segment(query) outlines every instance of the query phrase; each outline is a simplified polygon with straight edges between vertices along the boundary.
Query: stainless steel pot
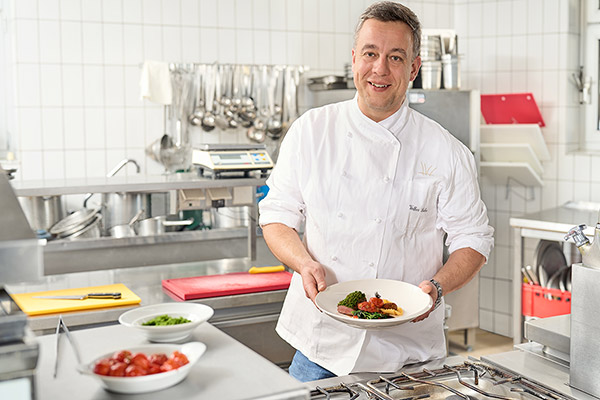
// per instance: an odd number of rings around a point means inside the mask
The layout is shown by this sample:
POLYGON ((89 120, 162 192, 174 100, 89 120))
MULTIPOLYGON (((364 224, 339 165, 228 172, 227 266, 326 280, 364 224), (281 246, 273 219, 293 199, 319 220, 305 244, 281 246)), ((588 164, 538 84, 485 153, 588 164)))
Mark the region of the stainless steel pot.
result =
POLYGON ((163 234, 181 229, 185 226, 193 225, 194 219, 192 218, 185 220, 169 220, 168 217, 163 215, 145 219, 139 221, 134 225, 138 236, 151 236, 163 234))
POLYGON ((102 214, 97 213, 89 224, 76 232, 64 238, 66 240, 74 240, 94 238, 99 238, 101 235, 101 226, 102 214))
POLYGON ((62 195, 58 195, 56 196, 44 196, 18 197, 19 202, 23 210, 30 225, 33 230, 47 230, 60 220, 66 216, 66 210, 62 195))
POLYGON ((248 206, 241 207, 231 207, 211 208, 211 224, 212 228, 224 228, 247 227, 250 219, 250 212, 248 206))
POLYGON ((132 237, 137 235, 132 225, 144 214, 144 210, 142 209, 130 220, 128 224, 122 225, 115 225, 109 229, 109 235, 112 237, 117 238, 132 237))
POLYGON ((141 210, 146 210, 141 217, 146 218, 150 216, 150 194, 146 193, 104 193, 102 196, 102 212, 104 220, 104 230, 108 235, 111 228, 120 225, 127 225, 134 216, 141 210))
POLYGON ((95 222, 100 225, 101 217, 100 219, 96 218, 99 214, 100 208, 91 209, 83 208, 73 213, 62 219, 52 226, 49 231, 50 234, 59 239, 68 237, 82 230, 91 224, 95 222))

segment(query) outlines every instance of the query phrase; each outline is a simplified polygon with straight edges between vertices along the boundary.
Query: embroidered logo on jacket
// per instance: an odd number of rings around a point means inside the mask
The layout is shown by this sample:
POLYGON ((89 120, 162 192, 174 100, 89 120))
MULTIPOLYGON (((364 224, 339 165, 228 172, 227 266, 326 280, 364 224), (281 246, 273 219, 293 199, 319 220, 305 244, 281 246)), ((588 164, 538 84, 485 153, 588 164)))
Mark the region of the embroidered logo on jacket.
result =
POLYGON ((432 176, 435 171, 436 171, 437 167, 432 166, 425 163, 421 162, 421 170, 417 173, 428 176, 432 176))

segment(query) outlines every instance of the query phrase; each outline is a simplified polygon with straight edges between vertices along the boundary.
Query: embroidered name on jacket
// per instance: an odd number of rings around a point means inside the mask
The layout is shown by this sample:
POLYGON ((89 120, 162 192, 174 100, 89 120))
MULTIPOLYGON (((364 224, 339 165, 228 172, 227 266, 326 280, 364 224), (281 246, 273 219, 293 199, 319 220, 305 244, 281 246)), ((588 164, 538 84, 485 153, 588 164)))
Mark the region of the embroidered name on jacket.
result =
POLYGON ((417 207, 413 205, 409 205, 409 209, 410 211, 421 212, 428 212, 428 209, 426 207, 420 208, 417 207))

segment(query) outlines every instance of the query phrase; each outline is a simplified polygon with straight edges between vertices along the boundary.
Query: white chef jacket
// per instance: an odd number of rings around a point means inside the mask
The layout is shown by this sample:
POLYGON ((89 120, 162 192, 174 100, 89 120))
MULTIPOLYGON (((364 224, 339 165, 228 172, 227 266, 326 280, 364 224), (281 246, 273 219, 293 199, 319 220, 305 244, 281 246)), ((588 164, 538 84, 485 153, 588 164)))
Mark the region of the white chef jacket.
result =
MULTIPOLYGON (((355 99, 309 110, 292 125, 281 146, 279 158, 267 182, 269 193, 260 203, 260 224, 281 223, 297 230, 305 223, 304 243, 312 257, 325 267, 327 285, 349 280, 381 278, 399 280, 416 285, 433 277, 443 264, 443 236, 446 231, 449 252, 469 247, 488 257, 493 245, 493 230, 488 224, 486 207, 481 200, 473 156, 467 148, 436 122, 409 108, 406 101, 394 115, 377 124, 361 112, 355 99)), ((353 372, 393 372, 406 364, 444 357, 446 353, 443 329, 444 307, 439 307, 424 321, 378 330, 364 330, 348 326, 320 312, 305 295, 300 274, 294 273, 276 329, 280 336, 314 362, 340 376, 353 372)))

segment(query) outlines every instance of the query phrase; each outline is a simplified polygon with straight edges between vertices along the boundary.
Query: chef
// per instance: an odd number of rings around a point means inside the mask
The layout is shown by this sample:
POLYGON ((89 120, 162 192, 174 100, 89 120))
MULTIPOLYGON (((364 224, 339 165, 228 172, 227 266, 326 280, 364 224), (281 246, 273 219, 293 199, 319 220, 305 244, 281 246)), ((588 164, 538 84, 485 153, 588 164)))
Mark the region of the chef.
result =
POLYGON ((487 210, 480 197, 474 159, 469 150, 440 125, 408 107, 406 94, 409 82, 414 80, 420 67, 420 24, 415 14, 405 6, 391 2, 379 2, 369 6, 359 18, 352 53, 352 63, 357 95, 354 99, 309 110, 292 125, 282 144, 277 164, 267 182, 270 192, 260 204, 260 222, 266 242, 274 255, 295 272, 276 329, 279 335, 297 350, 289 370, 291 375, 303 382, 356 372, 393 372, 407 364, 444 357, 446 353, 443 326, 444 310, 442 296, 462 287, 474 277, 485 262, 493 246, 493 229, 488 225, 487 210), (417 285, 433 298, 433 307, 412 322, 381 330, 367 330, 350 327, 322 313, 313 303, 318 292, 337 282, 373 278, 393 279, 417 285), (443 236, 451 256, 443 265, 443 236), (298 234, 304 224, 303 240, 298 234))

